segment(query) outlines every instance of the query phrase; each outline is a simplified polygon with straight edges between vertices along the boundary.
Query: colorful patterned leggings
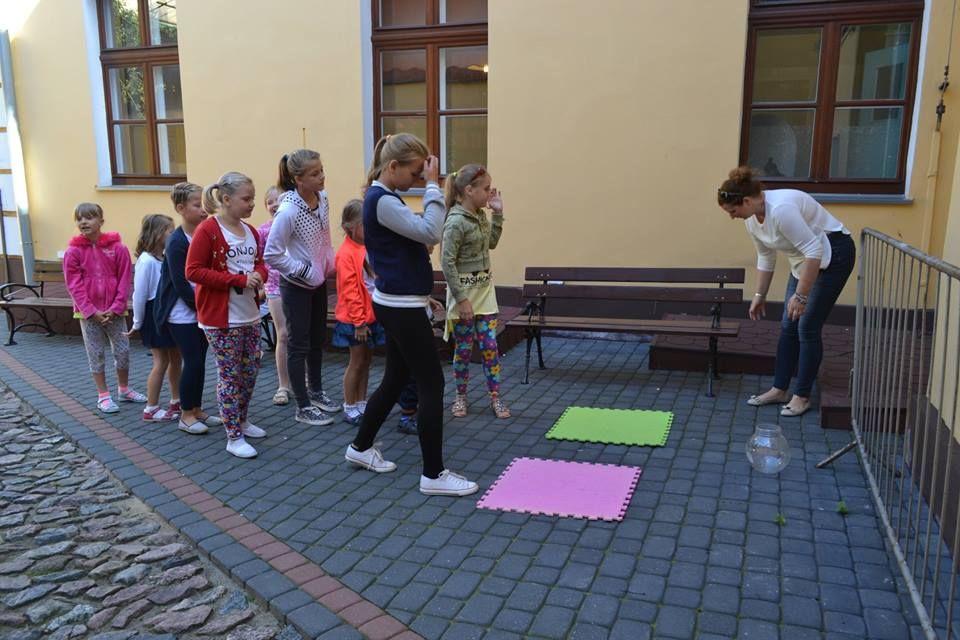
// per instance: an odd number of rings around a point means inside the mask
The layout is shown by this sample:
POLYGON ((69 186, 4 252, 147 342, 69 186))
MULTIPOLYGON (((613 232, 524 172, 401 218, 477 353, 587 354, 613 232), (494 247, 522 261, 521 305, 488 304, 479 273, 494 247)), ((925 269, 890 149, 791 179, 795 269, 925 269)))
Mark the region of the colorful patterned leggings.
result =
POLYGON ((224 329, 204 329, 214 355, 218 370, 217 395, 219 409, 229 439, 236 439, 242 437, 242 423, 246 421, 249 404, 255 385, 262 353, 260 347, 260 328, 257 324, 224 329))
POLYGON ((108 341, 111 347, 115 364, 117 370, 129 370, 129 340, 125 333, 127 329, 125 317, 115 317, 104 325, 92 319, 80 319, 81 330, 91 373, 104 373, 105 367, 105 352, 108 341))
POLYGON ((498 315, 491 315, 479 315, 468 321, 461 319, 456 320, 453 327, 455 346, 453 361, 454 378, 458 395, 466 395, 469 378, 469 367, 474 341, 479 345, 483 367, 491 397, 499 394, 501 374, 501 366, 499 362, 496 335, 498 315))

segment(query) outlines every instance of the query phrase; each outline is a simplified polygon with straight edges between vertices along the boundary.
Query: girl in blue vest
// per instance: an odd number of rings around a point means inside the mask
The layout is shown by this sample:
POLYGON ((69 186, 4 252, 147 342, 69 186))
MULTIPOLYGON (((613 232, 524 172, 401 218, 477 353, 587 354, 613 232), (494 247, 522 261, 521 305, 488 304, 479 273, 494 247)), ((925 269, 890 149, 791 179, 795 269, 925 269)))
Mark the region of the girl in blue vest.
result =
POLYGON ((379 473, 396 470, 395 463, 385 460, 374 444, 375 436, 412 376, 419 393, 418 433, 423 460, 420 490, 425 495, 465 496, 477 492, 478 484, 444 468, 442 456, 443 400, 444 378, 439 356, 434 345, 432 327, 425 311, 433 288, 433 271, 426 245, 440 243, 445 214, 444 199, 438 184, 438 160, 416 136, 403 133, 381 138, 375 148, 363 205, 364 237, 369 259, 376 275, 373 297, 374 314, 387 332, 387 350, 385 370, 381 384, 370 397, 355 440, 347 448, 345 457, 348 462, 379 473), (425 211, 421 217, 407 207, 398 193, 410 189, 422 173, 427 183, 423 199, 425 211))

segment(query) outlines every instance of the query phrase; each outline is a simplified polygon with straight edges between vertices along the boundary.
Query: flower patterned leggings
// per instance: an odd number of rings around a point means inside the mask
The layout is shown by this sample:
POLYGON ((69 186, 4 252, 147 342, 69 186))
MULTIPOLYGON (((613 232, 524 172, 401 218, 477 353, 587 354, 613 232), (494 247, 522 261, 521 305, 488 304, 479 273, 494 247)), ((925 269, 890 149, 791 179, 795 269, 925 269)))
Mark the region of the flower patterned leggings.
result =
POLYGON ((247 412, 256 382, 262 353, 260 347, 260 325, 254 324, 225 329, 213 328, 204 329, 218 369, 217 396, 220 414, 223 419, 228 439, 236 439, 242 437, 242 423, 247 420, 247 412))
POLYGON ((455 346, 453 361, 454 378, 458 395, 466 395, 469 378, 469 367, 474 341, 478 344, 481 353, 483 369, 486 377, 488 389, 491 396, 498 396, 501 378, 501 366, 499 362, 496 335, 498 315, 491 315, 478 315, 469 321, 461 319, 456 320, 453 327, 455 346))

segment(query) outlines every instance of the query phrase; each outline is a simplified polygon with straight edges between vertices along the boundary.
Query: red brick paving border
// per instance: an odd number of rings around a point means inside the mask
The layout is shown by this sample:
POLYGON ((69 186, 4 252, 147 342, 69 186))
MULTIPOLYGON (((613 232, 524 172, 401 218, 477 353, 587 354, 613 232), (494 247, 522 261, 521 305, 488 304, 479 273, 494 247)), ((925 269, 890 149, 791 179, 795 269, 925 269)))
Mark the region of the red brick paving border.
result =
POLYGON ((134 440, 49 383, 6 351, 0 350, 0 362, 71 416, 122 453, 142 471, 208 520, 221 523, 221 527, 238 542, 269 564, 320 603, 370 640, 424 640, 419 635, 372 603, 324 572, 321 567, 242 516, 134 440))

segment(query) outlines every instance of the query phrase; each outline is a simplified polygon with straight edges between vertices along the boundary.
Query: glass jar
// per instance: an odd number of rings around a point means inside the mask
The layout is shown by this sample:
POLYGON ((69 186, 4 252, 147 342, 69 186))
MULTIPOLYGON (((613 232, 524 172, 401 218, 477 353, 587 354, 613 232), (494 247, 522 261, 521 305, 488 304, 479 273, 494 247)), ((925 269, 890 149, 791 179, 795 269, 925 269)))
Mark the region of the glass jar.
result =
POLYGON ((789 444, 779 425, 771 424, 758 424, 753 434, 746 444, 746 455, 753 468, 762 473, 771 474, 777 474, 786 467, 790 460, 790 451, 789 444))

